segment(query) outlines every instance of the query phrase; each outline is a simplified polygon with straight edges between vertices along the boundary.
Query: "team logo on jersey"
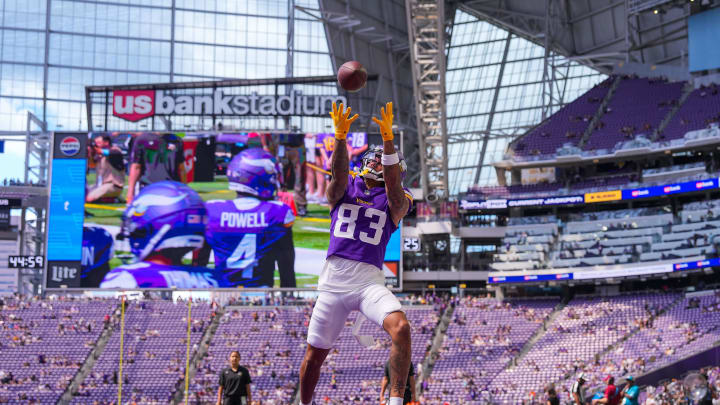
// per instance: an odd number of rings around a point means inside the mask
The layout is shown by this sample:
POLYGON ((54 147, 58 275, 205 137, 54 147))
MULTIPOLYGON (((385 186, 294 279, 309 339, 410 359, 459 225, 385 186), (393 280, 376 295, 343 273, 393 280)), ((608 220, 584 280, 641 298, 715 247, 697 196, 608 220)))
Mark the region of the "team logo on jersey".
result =
POLYGON ((80 142, 77 137, 71 136, 67 136, 61 140, 59 147, 60 151, 66 156, 70 157, 76 155, 80 150, 80 142))

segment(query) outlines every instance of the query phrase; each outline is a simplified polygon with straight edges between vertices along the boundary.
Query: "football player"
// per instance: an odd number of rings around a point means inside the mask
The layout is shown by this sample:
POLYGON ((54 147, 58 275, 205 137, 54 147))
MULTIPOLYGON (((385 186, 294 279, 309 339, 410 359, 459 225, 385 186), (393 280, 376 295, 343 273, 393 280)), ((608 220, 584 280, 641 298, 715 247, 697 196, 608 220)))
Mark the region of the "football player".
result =
POLYGON ((116 239, 128 239, 131 251, 135 258, 135 263, 116 267, 106 274, 100 288, 211 288, 228 286, 213 270, 182 265, 182 259, 186 254, 203 246, 207 214, 203 201, 195 191, 186 185, 173 181, 161 181, 144 187, 124 212, 122 218, 122 230, 116 239))
POLYGON ((273 201, 278 187, 279 167, 271 154, 259 148, 253 148, 242 151, 234 157, 228 166, 228 174, 229 188, 237 193, 237 198, 232 200, 215 200, 206 202, 209 220, 206 230, 206 246, 200 254, 200 265, 206 265, 210 247, 214 253, 215 266, 233 286, 241 285, 249 287, 273 287, 275 264, 277 262, 280 275, 280 287, 296 287, 294 268, 295 253, 292 232, 292 228, 295 218, 290 207, 278 201, 273 201))
POLYGON ((341 103, 339 111, 334 103, 332 117, 335 129, 334 150, 331 160, 332 178, 327 191, 327 198, 331 208, 331 234, 327 258, 318 281, 319 294, 313 310, 308 330, 308 346, 300 371, 301 404, 306 405, 311 403, 322 365, 330 349, 341 331, 350 312, 357 310, 388 332, 392 341, 389 363, 390 375, 390 405, 402 405, 411 354, 410 326, 398 300, 384 284, 383 263, 386 247, 390 237, 411 206, 412 196, 401 184, 406 167, 404 160, 396 151, 393 142, 392 123, 393 119, 392 102, 381 110, 382 121, 372 117, 380 127, 384 146, 369 150, 364 156, 360 176, 354 177, 349 174, 349 157, 346 145, 346 139, 351 124, 359 115, 350 116, 350 108, 345 111, 341 103))
POLYGON ((97 288, 100 284, 107 273, 110 271, 109 262, 113 257, 114 252, 113 250, 114 240, 111 234, 103 228, 94 226, 83 227, 82 251, 81 272, 81 286, 85 288, 97 288))

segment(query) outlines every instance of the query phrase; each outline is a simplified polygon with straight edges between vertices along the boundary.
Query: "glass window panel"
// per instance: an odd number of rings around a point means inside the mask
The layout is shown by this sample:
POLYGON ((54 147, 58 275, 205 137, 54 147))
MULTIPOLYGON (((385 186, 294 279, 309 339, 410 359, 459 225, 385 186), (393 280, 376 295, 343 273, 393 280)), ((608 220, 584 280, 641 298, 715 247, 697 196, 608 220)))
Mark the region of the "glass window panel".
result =
MULTIPOLYGON (((14 64, 0 64, 0 96, 36 97, 43 98, 43 70, 42 66, 38 66, 14 64)), ((0 128, 5 129, 1 125, 0 128)))
POLYGON ((45 30, 46 18, 46 0, 3 0, 0 4, 0 10, 3 14, 2 25, 6 27, 12 27, 36 29, 45 30))
POLYGON ((45 36, 44 32, 36 32, 20 31, 8 29, 4 30, 0 30, 0 60, 8 62, 43 63, 44 59, 45 36))
MULTIPOLYGON (((513 35, 508 45, 508 32, 461 11, 457 11, 448 56, 448 71, 446 77, 447 103, 447 129, 450 136, 462 134, 464 138, 470 133, 478 134, 490 129, 491 137, 488 142, 479 178, 480 185, 498 184, 495 171, 491 164, 502 158, 509 142, 524 133, 541 120, 543 101, 543 88, 542 84, 544 47, 513 35), (507 57, 500 86, 496 89, 506 47, 507 57), (497 102, 493 109, 493 99, 497 102)), ((477 168, 471 168, 478 163, 483 140, 482 135, 475 135, 472 141, 449 145, 449 186, 452 195, 464 191, 474 182, 477 168)), ((605 78, 605 76, 585 66, 572 62, 563 74, 564 79, 558 79, 557 84, 564 94, 563 103, 571 101, 605 78)), ((557 57, 558 64, 565 62, 564 58, 557 57)), ((552 110, 559 110, 559 106, 552 106, 552 110)))

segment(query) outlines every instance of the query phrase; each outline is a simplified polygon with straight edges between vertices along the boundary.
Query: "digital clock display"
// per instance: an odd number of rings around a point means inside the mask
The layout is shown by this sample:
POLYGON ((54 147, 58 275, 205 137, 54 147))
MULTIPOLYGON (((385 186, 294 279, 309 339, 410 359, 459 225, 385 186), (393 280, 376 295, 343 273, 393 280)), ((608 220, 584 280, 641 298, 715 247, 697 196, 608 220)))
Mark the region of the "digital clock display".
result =
POLYGON ((32 256, 16 255, 8 256, 8 268, 14 268, 37 269, 43 268, 44 262, 43 256, 32 256))

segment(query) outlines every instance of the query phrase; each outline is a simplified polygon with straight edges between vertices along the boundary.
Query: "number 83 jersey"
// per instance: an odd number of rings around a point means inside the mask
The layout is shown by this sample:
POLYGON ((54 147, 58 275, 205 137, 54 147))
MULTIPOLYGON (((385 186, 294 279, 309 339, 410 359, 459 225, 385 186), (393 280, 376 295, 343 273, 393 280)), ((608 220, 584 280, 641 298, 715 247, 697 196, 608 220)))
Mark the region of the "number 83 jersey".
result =
MULTIPOLYGON (((331 235, 327 257, 334 256, 370 264, 382 270, 388 240, 397 227, 392 220, 385 187, 367 188, 364 179, 350 175, 345 193, 341 200, 334 206, 331 212, 331 235)), ((406 196, 412 206, 412 196, 408 189, 404 189, 406 196)))

